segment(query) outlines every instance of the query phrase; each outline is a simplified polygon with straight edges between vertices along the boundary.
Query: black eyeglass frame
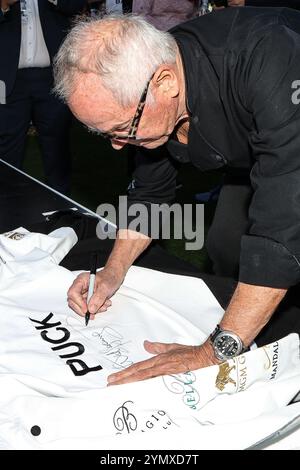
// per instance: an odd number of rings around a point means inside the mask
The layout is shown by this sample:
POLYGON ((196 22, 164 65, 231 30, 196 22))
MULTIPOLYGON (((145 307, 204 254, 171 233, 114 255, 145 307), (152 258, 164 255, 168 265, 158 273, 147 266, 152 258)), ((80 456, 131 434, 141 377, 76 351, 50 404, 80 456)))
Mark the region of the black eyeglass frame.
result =
POLYGON ((133 140, 139 140, 136 136, 138 128, 146 103, 149 86, 151 82, 154 75, 153 74, 147 83, 143 91, 139 101, 133 118, 130 125, 128 133, 126 136, 113 133, 107 133, 99 132, 98 134, 104 138, 112 140, 114 139, 126 141, 133 140))

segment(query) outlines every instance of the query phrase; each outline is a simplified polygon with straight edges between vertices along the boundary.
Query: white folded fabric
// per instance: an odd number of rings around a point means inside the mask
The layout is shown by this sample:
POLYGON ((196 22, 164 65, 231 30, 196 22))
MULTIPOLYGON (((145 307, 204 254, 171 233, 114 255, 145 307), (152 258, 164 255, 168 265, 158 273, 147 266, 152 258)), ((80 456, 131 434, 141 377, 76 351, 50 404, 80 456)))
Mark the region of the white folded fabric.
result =
POLYGON ((164 449, 243 448, 251 446, 291 420, 300 410, 287 405, 300 387, 299 337, 295 334, 267 346, 249 352, 221 365, 182 374, 161 377, 133 384, 107 387, 107 375, 151 356, 143 348, 143 340, 199 344, 205 340, 223 314, 221 307, 203 281, 195 278, 168 274, 136 267, 131 268, 122 287, 112 298, 112 307, 85 326, 84 320, 68 308, 66 297, 68 288, 78 273, 71 273, 57 264, 77 240, 73 229, 63 228, 48 235, 32 234, 21 228, 8 235, 0 235, 0 358, 0 449, 60 449, 151 448, 164 449))

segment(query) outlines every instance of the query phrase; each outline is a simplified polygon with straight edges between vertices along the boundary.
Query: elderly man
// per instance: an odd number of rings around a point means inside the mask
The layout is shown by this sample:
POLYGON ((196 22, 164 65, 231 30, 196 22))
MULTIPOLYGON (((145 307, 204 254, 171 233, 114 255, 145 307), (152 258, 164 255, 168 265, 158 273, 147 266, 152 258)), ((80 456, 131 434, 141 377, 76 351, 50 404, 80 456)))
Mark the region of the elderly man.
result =
MULTIPOLYGON (((111 385, 206 367, 239 354, 248 347, 267 323, 290 287, 300 281, 300 109, 297 88, 300 78, 300 15, 291 9, 229 9, 196 19, 174 28, 171 33, 160 32, 139 17, 113 18, 79 23, 69 34, 56 58, 56 91, 66 100, 75 116, 89 127, 108 137, 116 150, 128 143, 153 149, 166 143, 173 158, 182 161, 190 161, 201 170, 223 167, 251 171, 252 195, 249 202, 249 225, 241 239, 239 283, 219 327, 204 344, 192 346, 145 342, 145 349, 156 356, 108 377, 111 385)), ((97 276, 94 294, 87 307, 88 274, 79 275, 68 292, 69 306, 80 315, 84 315, 88 308, 92 315, 106 310, 111 304, 110 298, 118 289, 132 263, 150 245, 151 239, 145 234, 129 231, 122 227, 106 266, 97 276)), ((176 173, 172 160, 167 158, 155 160, 149 151, 139 162, 129 196, 131 202, 142 201, 150 208, 154 204, 172 201, 175 193, 176 173)), ((219 249, 229 251, 224 243, 219 249)))

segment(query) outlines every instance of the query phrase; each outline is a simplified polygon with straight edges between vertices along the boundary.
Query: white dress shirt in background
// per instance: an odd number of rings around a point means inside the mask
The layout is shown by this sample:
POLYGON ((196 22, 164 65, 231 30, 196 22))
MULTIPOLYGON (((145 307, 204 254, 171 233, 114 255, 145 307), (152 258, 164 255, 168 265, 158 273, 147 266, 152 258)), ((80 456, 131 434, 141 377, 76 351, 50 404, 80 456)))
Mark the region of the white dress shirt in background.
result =
MULTIPOLYGON (((50 66, 50 56, 45 41, 41 25, 38 4, 38 0, 21 0, 20 5, 21 3, 22 24, 21 29, 21 45, 19 63, 19 69, 23 68, 38 67, 46 67, 50 66)), ((56 4, 56 1, 50 2, 56 4)))

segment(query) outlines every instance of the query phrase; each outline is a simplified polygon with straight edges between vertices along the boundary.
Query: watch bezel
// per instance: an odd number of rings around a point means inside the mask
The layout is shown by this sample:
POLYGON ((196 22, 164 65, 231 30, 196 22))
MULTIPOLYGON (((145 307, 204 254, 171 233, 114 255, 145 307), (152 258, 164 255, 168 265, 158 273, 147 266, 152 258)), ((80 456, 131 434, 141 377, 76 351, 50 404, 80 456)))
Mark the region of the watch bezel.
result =
POLYGON ((227 330, 222 330, 218 325, 214 332, 212 333, 210 337, 215 355, 217 359, 222 361, 231 359, 240 355, 244 350, 245 349, 242 341, 240 337, 235 333, 231 331, 227 330), (237 350, 235 354, 233 355, 229 355, 221 351, 220 350, 217 344, 219 340, 224 337, 228 337, 234 340, 237 346, 237 350))

